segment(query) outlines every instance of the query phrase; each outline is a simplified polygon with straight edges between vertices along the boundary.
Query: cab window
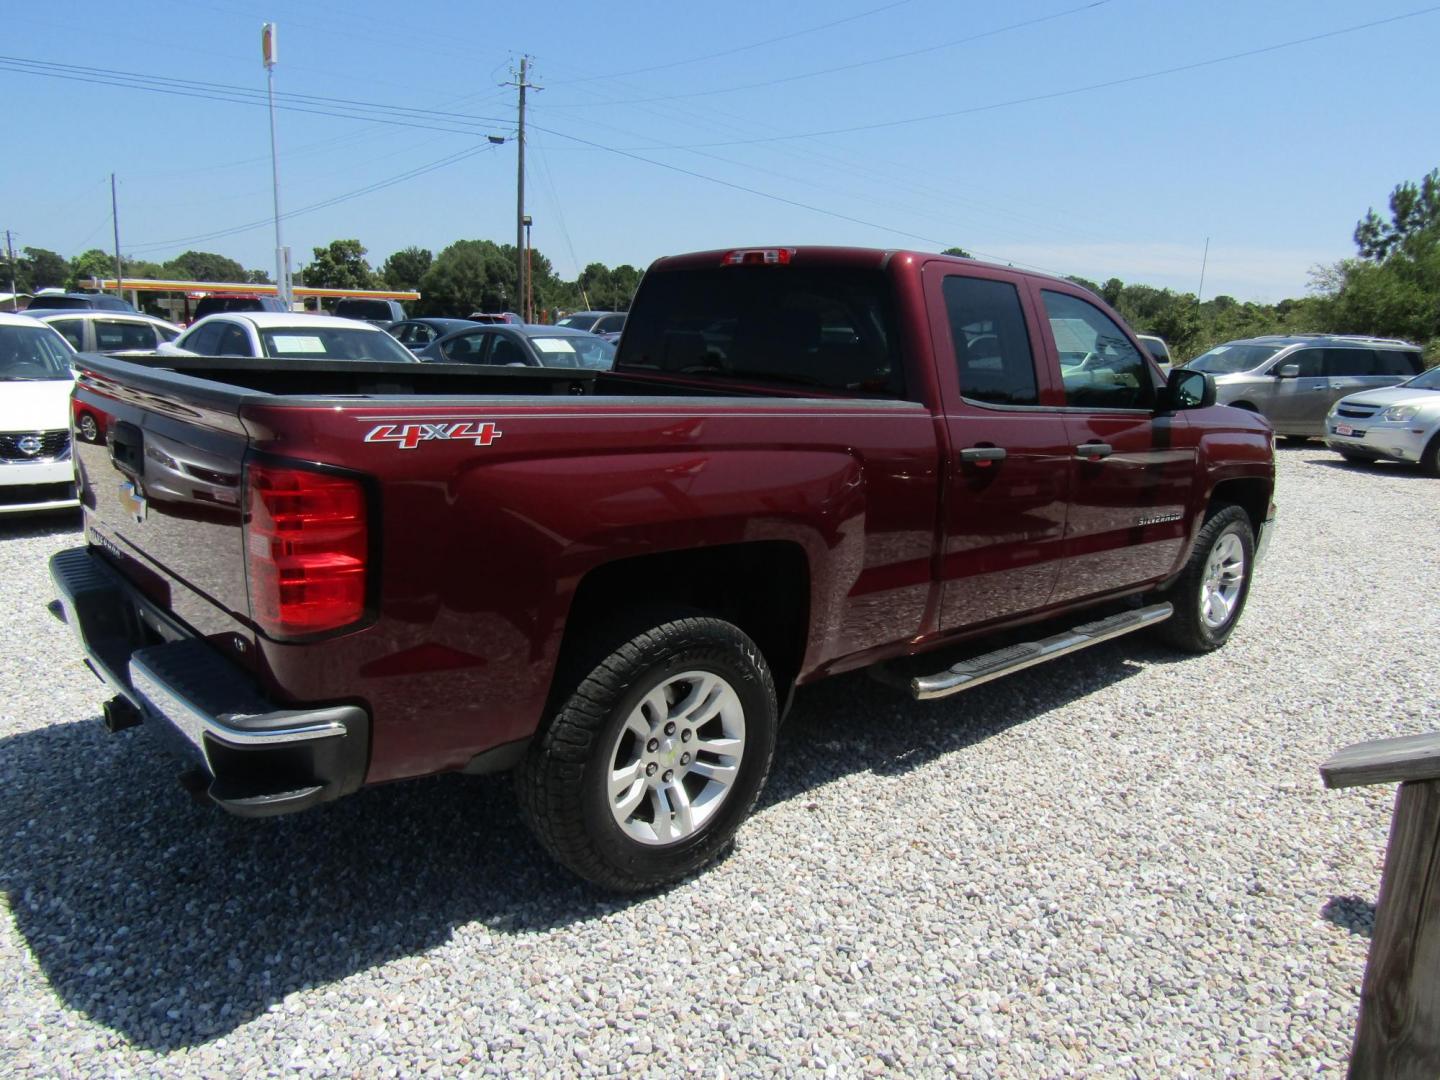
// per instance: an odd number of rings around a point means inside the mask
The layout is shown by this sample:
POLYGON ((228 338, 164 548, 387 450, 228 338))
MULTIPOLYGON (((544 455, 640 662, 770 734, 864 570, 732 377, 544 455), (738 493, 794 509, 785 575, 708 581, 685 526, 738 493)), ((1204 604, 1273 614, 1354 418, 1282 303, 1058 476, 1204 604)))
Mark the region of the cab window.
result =
POLYGON ((1059 357, 1066 404, 1073 407, 1111 409, 1148 409, 1153 405, 1155 386, 1146 360, 1115 321, 1091 303, 1067 294, 1044 290, 1042 296, 1059 357))
POLYGON ((49 324, 64 337, 78 352, 85 348, 84 341, 84 322, 79 319, 61 319, 50 321, 49 324))
POLYGON ((970 401, 988 404, 1037 406, 1038 392, 1033 355, 1018 291, 1012 283, 958 276, 946 276, 943 289, 962 397, 970 401))

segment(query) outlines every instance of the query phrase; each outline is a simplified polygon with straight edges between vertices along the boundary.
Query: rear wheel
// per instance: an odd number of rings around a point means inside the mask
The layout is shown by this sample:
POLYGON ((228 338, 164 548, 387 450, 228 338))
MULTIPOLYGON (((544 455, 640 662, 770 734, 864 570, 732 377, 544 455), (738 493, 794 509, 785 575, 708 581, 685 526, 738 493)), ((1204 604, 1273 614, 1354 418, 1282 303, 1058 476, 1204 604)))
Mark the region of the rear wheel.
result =
POLYGON ((757 799, 773 758, 777 721, 776 695, 768 668, 756 645, 733 624, 709 617, 681 616, 662 619, 636 632, 634 626, 599 635, 587 659, 570 667, 568 695, 516 775, 522 811, 541 842, 558 861, 582 877, 616 891, 640 891, 674 882, 705 866, 722 852, 757 799))
POLYGON ((1191 556, 1179 579, 1165 596, 1174 606, 1174 614, 1158 628, 1164 639, 1178 648, 1197 653, 1209 652, 1222 646, 1233 631, 1247 600, 1253 569, 1255 541, 1249 517, 1242 508, 1228 504, 1220 504, 1202 526, 1191 556))

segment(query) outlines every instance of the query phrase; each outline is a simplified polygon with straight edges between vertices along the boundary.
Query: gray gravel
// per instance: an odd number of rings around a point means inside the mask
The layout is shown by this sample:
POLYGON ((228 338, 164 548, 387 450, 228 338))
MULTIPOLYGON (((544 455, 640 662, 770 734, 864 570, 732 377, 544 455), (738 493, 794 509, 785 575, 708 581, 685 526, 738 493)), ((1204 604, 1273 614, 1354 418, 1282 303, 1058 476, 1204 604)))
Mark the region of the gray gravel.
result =
POLYGON ((106 737, 95 718, 102 695, 63 627, 47 615, 46 555, 79 540, 71 521, 0 526, 0 569, 9 620, 0 673, 0 1069, 14 1074, 443 1075, 537 1071, 654 1074, 1289 1075, 1339 1071, 1349 1052, 1393 790, 1322 791, 1316 765, 1348 742, 1440 727, 1440 681, 1432 649, 1440 627, 1440 483, 1399 467, 1346 468, 1315 444, 1281 451, 1281 527, 1239 632, 1222 653, 1183 660, 1142 639, 1123 640, 945 702, 914 705, 858 675, 804 693, 784 733, 772 783, 730 858, 697 880, 638 902, 598 896, 553 867, 521 829, 504 779, 452 777, 382 788, 295 818, 247 823, 190 805, 145 729, 106 737))

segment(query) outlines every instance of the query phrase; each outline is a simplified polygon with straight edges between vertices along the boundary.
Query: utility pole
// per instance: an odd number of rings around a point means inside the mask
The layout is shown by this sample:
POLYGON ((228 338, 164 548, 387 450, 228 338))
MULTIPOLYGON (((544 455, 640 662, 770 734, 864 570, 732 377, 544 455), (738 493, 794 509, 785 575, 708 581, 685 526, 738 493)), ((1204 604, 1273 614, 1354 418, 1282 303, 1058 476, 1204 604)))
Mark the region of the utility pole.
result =
POLYGON ((1203 288, 1206 269, 1208 261, 1208 249, 1210 238, 1207 237, 1205 243, 1200 277, 1199 290, 1197 293, 1197 309, 1203 298, 1203 288))
POLYGON ((9 282, 12 301, 12 311, 18 312, 18 300, 15 275, 16 267, 12 241, 11 231, 6 229, 6 248, 9 271, 9 282))
POLYGON ((123 299, 124 293, 122 282, 123 278, 123 266, 120 251, 120 246, 118 222, 118 202, 116 190, 116 175, 112 172, 110 176, 112 192, 112 216, 114 239, 115 269, 116 279, 116 296, 123 299))
POLYGON ((517 305, 524 307, 527 294, 525 207, 525 121, 526 91, 531 88, 539 90, 544 88, 527 82, 528 55, 521 55, 518 80, 510 85, 518 86, 518 102, 517 209, 516 215, 517 243, 517 305))
POLYGON ((274 102, 274 69, 278 55, 278 30, 275 23, 265 23, 262 27, 262 55, 267 74, 267 86, 272 164, 272 176, 277 275, 276 279, 277 293, 288 311, 293 303, 289 255, 283 244, 280 205, 275 107, 274 102))

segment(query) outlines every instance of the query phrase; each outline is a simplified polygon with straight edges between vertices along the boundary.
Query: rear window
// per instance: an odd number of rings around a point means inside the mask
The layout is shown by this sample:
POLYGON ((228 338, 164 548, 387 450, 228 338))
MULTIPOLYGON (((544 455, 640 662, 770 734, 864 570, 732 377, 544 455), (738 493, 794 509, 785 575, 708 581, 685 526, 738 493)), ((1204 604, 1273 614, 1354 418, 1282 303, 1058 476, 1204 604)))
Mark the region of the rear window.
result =
POLYGON ((95 320, 94 325, 96 340, 96 348, 102 352, 154 349, 156 343, 156 336, 150 325, 145 323, 115 320, 95 320))
POLYGON ((266 355, 273 358, 306 359, 364 360, 413 362, 415 357, 386 332, 365 328, 352 329, 296 326, 261 330, 260 334, 266 355))
POLYGON ((47 295, 35 297, 30 306, 36 310, 90 309, 94 306, 89 299, 65 296, 47 295))
POLYGON ((334 309, 335 316, 367 320, 388 321, 398 318, 403 318, 403 314, 396 316, 388 301, 371 299, 341 299, 334 309))
POLYGON ((1408 377, 1419 373, 1423 368, 1422 355, 1419 350, 1377 349, 1375 353, 1375 375, 1408 377))
POLYGON ((268 297, 213 296, 202 298, 196 305, 193 318, 195 322, 209 315, 224 312, 272 311, 284 311, 284 304, 276 298, 268 297))
POLYGON ((761 382, 851 394, 902 397, 904 388, 887 278, 880 270, 758 266, 730 266, 654 273, 645 276, 634 310, 628 315, 617 370, 650 371, 741 382, 761 382))
POLYGON ((529 343, 539 353, 543 366, 560 367, 577 367, 600 370, 609 370, 613 364, 615 348, 611 343, 597 337, 563 336, 532 336, 529 343))

